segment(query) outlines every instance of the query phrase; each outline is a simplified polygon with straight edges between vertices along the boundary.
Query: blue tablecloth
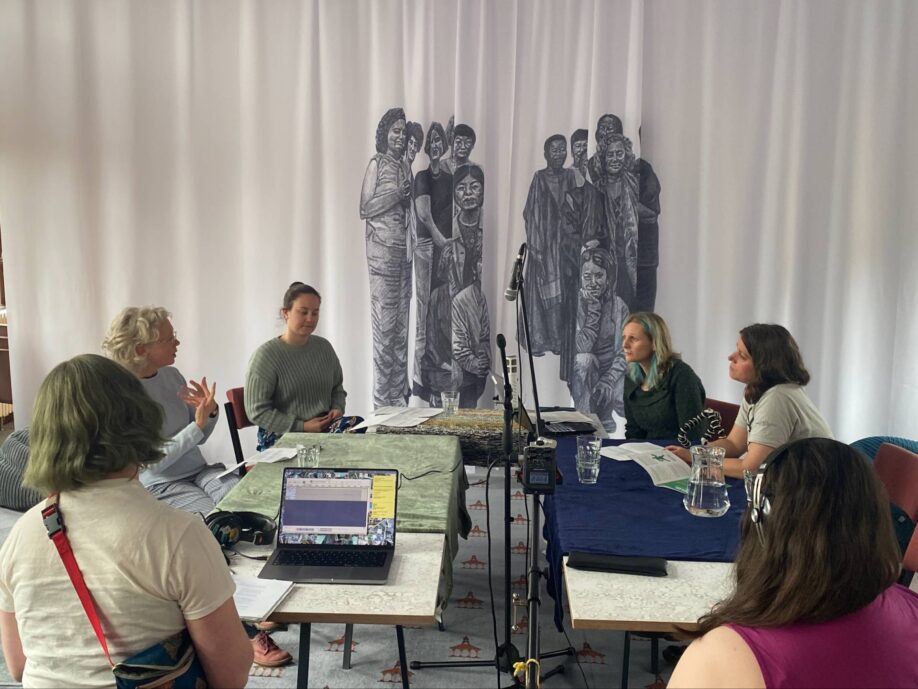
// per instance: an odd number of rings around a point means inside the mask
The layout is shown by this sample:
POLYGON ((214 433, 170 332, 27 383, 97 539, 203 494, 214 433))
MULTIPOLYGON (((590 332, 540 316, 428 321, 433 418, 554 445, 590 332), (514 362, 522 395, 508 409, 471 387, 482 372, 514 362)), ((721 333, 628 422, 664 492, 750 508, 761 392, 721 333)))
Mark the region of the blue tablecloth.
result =
MULTIPOLYGON (((548 589, 555 601, 555 621, 560 631, 564 615, 563 606, 562 556, 574 550, 628 556, 656 556, 671 560, 730 562, 734 558, 739 538, 739 519, 747 506, 743 480, 728 480, 731 509, 721 518, 698 518, 686 512, 682 502, 683 494, 666 488, 655 487, 646 471, 635 462, 620 462, 606 458, 602 459, 599 480, 596 485, 582 485, 578 482, 575 463, 576 444, 574 438, 562 438, 558 445, 558 466, 565 478, 554 494, 544 497, 546 551, 549 567, 548 589)), ((605 441, 603 445, 618 444, 624 441, 605 441)))

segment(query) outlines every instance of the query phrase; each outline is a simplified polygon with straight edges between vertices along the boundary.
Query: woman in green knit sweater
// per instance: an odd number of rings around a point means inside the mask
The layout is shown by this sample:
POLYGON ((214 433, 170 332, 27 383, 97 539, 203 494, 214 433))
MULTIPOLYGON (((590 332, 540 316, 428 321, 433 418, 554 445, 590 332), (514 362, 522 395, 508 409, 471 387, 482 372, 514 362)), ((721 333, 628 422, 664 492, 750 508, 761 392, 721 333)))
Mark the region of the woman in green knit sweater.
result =
POLYGON ((346 393, 343 387, 343 373, 339 359, 329 341, 313 333, 318 323, 321 297, 314 288, 301 282, 293 282, 285 293, 281 315, 286 323, 286 331, 279 337, 273 338, 259 347, 250 359, 245 386, 245 407, 247 415, 258 427, 258 449, 270 448, 277 436, 289 432, 328 432, 337 429, 344 414, 346 393))
POLYGON ((624 384, 625 437, 635 439, 674 439, 685 423, 702 412, 706 395, 702 383, 691 367, 682 361, 678 353, 673 352, 669 330, 664 320, 654 312, 635 312, 624 321, 622 346, 629 371, 624 384))

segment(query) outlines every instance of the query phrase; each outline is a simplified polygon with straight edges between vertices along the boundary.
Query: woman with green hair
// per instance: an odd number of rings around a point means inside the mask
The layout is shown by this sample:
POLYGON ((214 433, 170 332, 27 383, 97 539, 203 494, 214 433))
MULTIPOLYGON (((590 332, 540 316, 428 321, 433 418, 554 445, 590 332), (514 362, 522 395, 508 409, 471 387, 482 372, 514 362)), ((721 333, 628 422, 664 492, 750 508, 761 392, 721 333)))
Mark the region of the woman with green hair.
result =
MULTIPOLYGON (((38 391, 30 432, 31 452, 23 483, 47 495, 54 495, 75 560, 93 600, 112 659, 117 663, 187 628, 210 686, 244 686, 252 660, 252 647, 242 629, 233 599, 234 585, 219 546, 198 515, 174 509, 151 495, 137 479, 142 467, 155 464, 163 457, 163 411, 147 394, 138 378, 114 361, 87 353, 58 365, 49 373, 38 391)), ((43 519, 41 503, 19 518, 0 550, 0 635, 6 663, 13 678, 27 686, 114 686, 112 672, 43 519)))
POLYGON ((622 346, 628 369, 624 387, 625 437, 636 439, 674 439, 685 424, 702 412, 706 395, 702 383, 690 366, 681 360, 681 355, 673 351, 669 329, 663 318, 653 312, 636 312, 628 316, 622 331, 622 346))

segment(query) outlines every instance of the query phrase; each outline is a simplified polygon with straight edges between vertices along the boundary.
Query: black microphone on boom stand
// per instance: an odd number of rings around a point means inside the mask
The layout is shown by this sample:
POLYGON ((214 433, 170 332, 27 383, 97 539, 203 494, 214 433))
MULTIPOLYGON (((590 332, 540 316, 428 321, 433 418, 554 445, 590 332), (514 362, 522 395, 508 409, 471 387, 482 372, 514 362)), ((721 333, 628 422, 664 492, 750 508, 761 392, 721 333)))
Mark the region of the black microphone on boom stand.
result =
POLYGON ((525 446, 521 466, 521 481, 524 492, 532 496, 529 530, 529 540, 530 544, 527 595, 529 618, 525 683, 526 689, 534 689, 539 686, 541 681, 557 673, 564 672, 564 664, 559 665, 545 673, 541 672, 540 659, 560 656, 575 655, 576 651, 571 647, 542 654, 540 650, 539 614, 541 602, 540 597, 540 577, 544 576, 539 564, 540 512, 541 503, 538 495, 554 492, 556 473, 556 442, 542 437, 542 424, 529 327, 523 268, 526 252, 525 242, 520 249, 505 297, 512 302, 519 293, 526 347, 529 364, 536 419, 535 440, 525 446))
MULTIPOLYGON (((504 614, 504 641, 498 645, 494 659, 490 660, 438 661, 433 662, 421 661, 411 661, 410 669, 469 667, 491 667, 503 672, 513 673, 515 664, 520 661, 520 653, 511 640, 512 627, 511 616, 513 603, 511 577, 511 522, 511 479, 514 450, 512 425, 513 409, 512 402, 513 395, 506 355, 506 339, 503 334, 498 334, 495 340, 500 351, 504 380, 504 409, 502 439, 502 452, 504 456, 504 591, 505 595, 504 614)), ((522 685, 514 675, 512 687, 516 688, 522 685)))

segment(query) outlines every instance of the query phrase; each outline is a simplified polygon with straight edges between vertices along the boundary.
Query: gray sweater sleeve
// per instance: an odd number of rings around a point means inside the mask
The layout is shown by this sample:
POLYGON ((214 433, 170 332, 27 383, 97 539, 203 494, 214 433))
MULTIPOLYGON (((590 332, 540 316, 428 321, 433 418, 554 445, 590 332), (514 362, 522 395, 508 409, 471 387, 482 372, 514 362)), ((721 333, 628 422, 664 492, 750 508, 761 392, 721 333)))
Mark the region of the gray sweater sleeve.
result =
POLYGON ((0 447, 0 505, 18 511, 25 511, 42 501, 43 497, 38 491, 22 486, 22 477, 25 471, 29 457, 29 440, 28 429, 22 429, 13 432, 3 443, 0 447))
POLYGON ((251 421, 258 426, 276 433, 283 433, 294 430, 302 430, 303 419, 297 419, 294 414, 282 411, 274 406, 275 391, 278 385, 278 374, 274 369, 266 352, 266 346, 261 346, 255 353, 250 362, 246 378, 244 395, 246 414, 251 421))
POLYGON ((320 336, 312 335, 307 343, 300 345, 289 345, 278 339, 271 340, 259 347, 250 361, 245 388, 245 406, 249 419, 264 429, 277 433, 302 430, 304 421, 326 414, 333 407, 345 411, 346 392, 343 387, 343 374, 340 362, 330 343, 320 336))

